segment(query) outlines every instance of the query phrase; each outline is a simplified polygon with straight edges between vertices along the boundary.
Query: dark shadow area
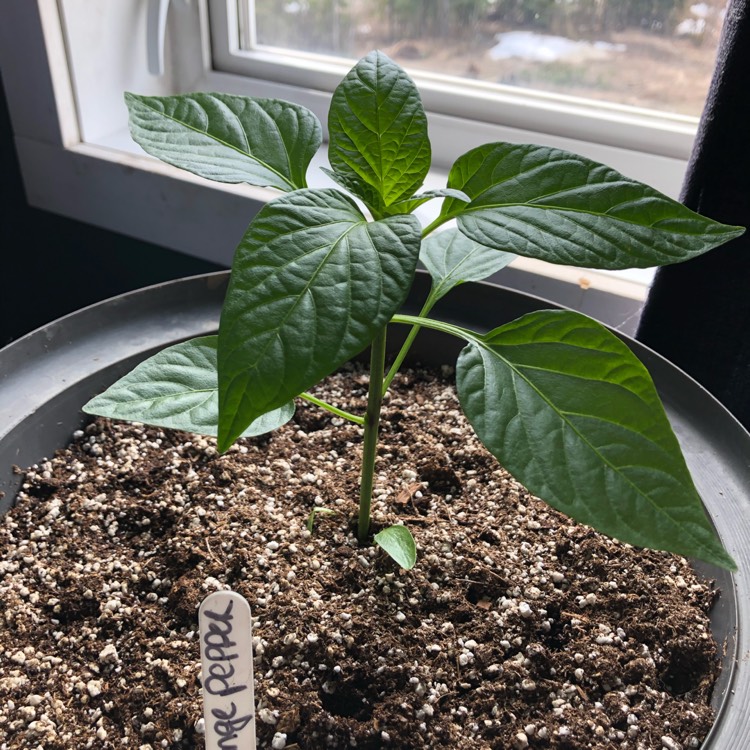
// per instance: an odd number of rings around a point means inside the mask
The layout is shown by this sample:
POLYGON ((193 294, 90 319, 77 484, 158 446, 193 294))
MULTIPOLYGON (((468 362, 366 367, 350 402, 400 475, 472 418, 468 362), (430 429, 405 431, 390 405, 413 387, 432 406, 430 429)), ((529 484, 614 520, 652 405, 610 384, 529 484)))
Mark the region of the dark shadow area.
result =
MULTIPOLYGON (((715 395, 750 430, 750 340, 747 335, 750 316, 750 231, 741 237, 694 260, 659 269, 641 319, 638 338, 683 369, 715 395)), ((681 199, 688 207, 721 222, 747 227, 750 223, 750 37, 750 3, 746 0, 733 0, 728 7, 727 18, 714 76, 684 184, 681 199)))

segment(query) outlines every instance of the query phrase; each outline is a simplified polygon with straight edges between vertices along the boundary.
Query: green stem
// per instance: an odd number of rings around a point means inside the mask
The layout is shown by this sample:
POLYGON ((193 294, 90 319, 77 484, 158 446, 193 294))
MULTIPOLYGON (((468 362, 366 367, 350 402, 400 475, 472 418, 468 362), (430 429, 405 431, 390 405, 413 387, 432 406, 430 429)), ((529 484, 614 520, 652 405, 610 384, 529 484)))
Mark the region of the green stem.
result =
POLYGON ((369 531, 372 494, 378 438, 378 433, 383 392, 382 387, 384 375, 386 344, 386 329, 382 328, 376 335, 371 344, 370 377, 367 407, 364 422, 364 434, 358 527, 358 538, 361 544, 365 542, 369 531))
POLYGON ((440 226, 454 217, 446 215, 448 216, 439 216, 422 231, 422 239, 424 239, 436 229, 440 226))
POLYGON ((307 392, 300 394, 300 399, 301 398, 336 415, 361 426, 364 425, 364 418, 350 413, 340 409, 316 397, 307 392))
MULTIPOLYGON (((390 368, 385 378, 382 391, 383 395, 386 393, 393 379, 398 372, 412 345, 421 327, 420 325, 414 325, 411 329, 405 341, 390 368)), ((437 299, 433 299, 432 291, 419 314, 419 317, 426 317, 429 312, 437 301, 437 299)))
POLYGON ((410 315, 396 314, 391 320, 392 323, 404 324, 415 326, 422 326, 446 333, 471 342, 482 344, 482 338, 481 334, 441 321, 429 318, 419 317, 410 315))

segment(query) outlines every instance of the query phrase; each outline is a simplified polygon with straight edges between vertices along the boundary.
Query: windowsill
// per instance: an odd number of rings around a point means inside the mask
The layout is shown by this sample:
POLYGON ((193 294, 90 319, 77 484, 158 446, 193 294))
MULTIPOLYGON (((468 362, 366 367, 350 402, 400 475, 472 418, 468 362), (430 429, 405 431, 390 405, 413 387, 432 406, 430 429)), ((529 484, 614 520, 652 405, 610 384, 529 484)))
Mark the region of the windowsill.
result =
MULTIPOLYGON (((530 258, 519 257, 510 265, 513 269, 529 274, 535 274, 578 287, 583 291, 592 289, 640 302, 644 301, 654 274, 654 269, 631 269, 612 271, 554 265, 530 258)), ((130 164, 138 169, 156 172, 182 180, 190 181, 210 189, 245 197, 260 205, 275 197, 274 191, 255 188, 245 185, 231 185, 214 183, 173 168, 146 154, 132 139, 128 130, 124 128, 102 139, 96 145, 82 144, 74 150, 103 158, 97 149, 107 149, 114 161, 130 164)), ((312 160, 308 173, 310 187, 336 187, 335 183, 320 169, 328 166, 325 143, 312 160)), ((425 181, 424 189, 437 189, 447 185, 447 170, 431 169, 425 181)), ((439 201, 430 201, 415 212, 425 227, 437 214, 439 201)), ((217 261, 213 251, 206 254, 189 253, 205 260, 217 261)))

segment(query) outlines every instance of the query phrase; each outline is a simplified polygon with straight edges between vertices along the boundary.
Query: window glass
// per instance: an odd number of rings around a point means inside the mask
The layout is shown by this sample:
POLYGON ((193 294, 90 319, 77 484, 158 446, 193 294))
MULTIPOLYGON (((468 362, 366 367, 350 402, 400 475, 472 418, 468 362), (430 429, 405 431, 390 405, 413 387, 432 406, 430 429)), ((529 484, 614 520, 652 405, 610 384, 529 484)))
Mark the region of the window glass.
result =
POLYGON ((699 116, 707 92, 726 5, 725 0, 695 3, 682 0, 254 0, 247 0, 246 48, 283 50, 355 59, 378 47, 402 65, 411 69, 499 85, 527 88, 685 115, 699 116))

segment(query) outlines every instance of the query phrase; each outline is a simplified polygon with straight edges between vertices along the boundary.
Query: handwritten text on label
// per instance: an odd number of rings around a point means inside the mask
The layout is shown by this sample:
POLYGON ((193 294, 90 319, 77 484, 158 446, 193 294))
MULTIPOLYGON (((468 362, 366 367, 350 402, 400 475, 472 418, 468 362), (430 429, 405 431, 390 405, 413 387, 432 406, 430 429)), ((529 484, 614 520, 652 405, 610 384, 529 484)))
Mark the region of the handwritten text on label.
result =
POLYGON ((204 694, 204 717, 206 728, 206 750, 244 750, 255 747, 255 707, 253 678, 251 616, 249 605, 243 597, 235 592, 219 591, 206 597, 200 607, 199 616, 202 675, 204 694))

